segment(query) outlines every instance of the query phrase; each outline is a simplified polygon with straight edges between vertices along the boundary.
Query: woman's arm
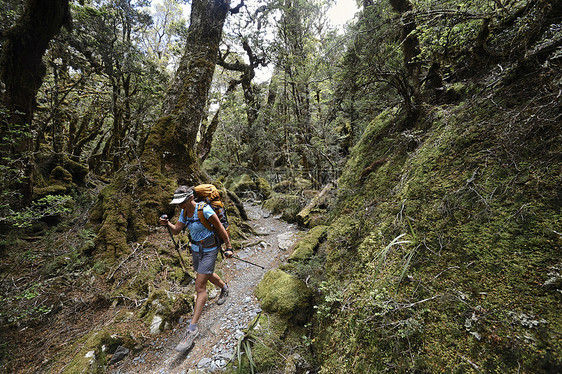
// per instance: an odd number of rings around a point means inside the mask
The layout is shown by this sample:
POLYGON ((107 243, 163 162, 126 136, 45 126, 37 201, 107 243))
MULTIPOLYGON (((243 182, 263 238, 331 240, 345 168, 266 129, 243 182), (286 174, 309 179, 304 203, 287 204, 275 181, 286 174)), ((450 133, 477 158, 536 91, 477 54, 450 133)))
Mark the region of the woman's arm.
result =
POLYGON ((159 221, 162 226, 166 226, 169 228, 173 235, 176 235, 180 233, 186 225, 178 220, 176 223, 177 224, 173 224, 168 220, 167 216, 161 216, 159 220, 159 221))

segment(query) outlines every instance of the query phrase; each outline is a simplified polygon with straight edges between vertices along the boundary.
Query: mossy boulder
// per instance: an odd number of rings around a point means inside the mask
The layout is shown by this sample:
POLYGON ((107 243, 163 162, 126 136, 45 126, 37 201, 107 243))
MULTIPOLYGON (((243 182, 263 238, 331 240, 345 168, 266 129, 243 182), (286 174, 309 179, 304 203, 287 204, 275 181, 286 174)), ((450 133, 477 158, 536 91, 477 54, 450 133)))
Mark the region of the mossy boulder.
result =
POLYGON ((304 205, 304 204, 298 196, 287 194, 275 194, 264 203, 264 208, 270 211, 274 214, 281 214, 282 218, 283 219, 288 222, 296 222, 296 215, 300 212, 304 205))
POLYGON ((236 195, 243 197, 259 199, 263 200, 268 199, 271 195, 273 191, 272 187, 266 179, 259 177, 253 178, 246 174, 243 174, 237 181, 233 181, 228 184, 230 190, 236 195))
POLYGON ((112 333, 112 327, 108 326, 101 330, 93 331, 78 340, 74 346, 80 347, 77 353, 72 357, 70 361, 60 372, 64 374, 87 373, 105 373, 105 367, 108 361, 108 355, 112 354, 120 346, 126 346, 132 348, 135 344, 130 333, 125 335, 112 333))
POLYGON ((244 196, 252 192, 257 190, 257 186, 256 184, 249 175, 245 174, 243 175, 242 175, 238 181, 233 184, 232 189, 236 195, 240 196, 244 196))
POLYGON ((306 321, 310 313, 312 306, 312 292, 303 281, 295 277, 280 270, 275 269, 268 271, 256 289, 255 294, 260 301, 263 309, 270 313, 275 313, 287 318, 297 324, 306 321))
POLYGON ((37 199, 50 195, 62 195, 71 193, 76 186, 73 182, 73 177, 71 173, 60 165, 54 168, 50 173, 48 181, 44 181, 42 186, 38 186, 33 189, 34 198, 37 199))
POLYGON ((167 329, 177 322, 179 318, 182 314, 186 314, 192 312, 193 297, 171 292, 163 289, 157 289, 150 293, 148 299, 139 312, 139 316, 145 323, 150 330, 152 334, 157 334, 167 329))
POLYGON ((286 193, 290 192, 292 188, 292 184, 290 180, 284 180, 276 184, 272 187, 274 192, 279 193, 286 193))
POLYGON ((64 195, 68 193, 68 186, 67 186, 63 184, 59 184, 55 183, 44 187, 35 187, 33 190, 33 198, 35 199, 39 199, 45 197, 49 195, 64 195))
POLYGON ((311 189, 312 185, 312 181, 302 178, 292 178, 281 181, 273 186, 273 191, 280 193, 288 193, 302 191, 311 189))
POLYGON ((303 238, 299 240, 294 249, 292 254, 289 256, 288 261, 293 262, 305 261, 311 258, 314 254, 321 242, 325 241, 327 234, 328 226, 316 226, 307 233, 303 238))
POLYGON ((256 179, 255 183, 257 188, 257 190, 261 196, 264 200, 269 198, 272 195, 273 191, 272 187, 266 179, 260 177, 256 179))
POLYGON ((57 181, 65 183, 72 183, 72 174, 61 166, 59 165, 54 168, 51 172, 49 178, 49 180, 53 182, 57 181))

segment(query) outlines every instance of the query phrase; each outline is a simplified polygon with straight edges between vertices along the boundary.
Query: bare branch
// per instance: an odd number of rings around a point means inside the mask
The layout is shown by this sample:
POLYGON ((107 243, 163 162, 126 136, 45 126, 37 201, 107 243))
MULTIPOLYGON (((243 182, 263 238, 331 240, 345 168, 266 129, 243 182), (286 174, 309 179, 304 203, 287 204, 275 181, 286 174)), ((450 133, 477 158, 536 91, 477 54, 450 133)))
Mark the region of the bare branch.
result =
POLYGON ((241 8, 245 6, 244 1, 245 0, 241 0, 239 4, 235 7, 234 8, 230 8, 230 13, 233 14, 237 14, 239 13, 241 8))

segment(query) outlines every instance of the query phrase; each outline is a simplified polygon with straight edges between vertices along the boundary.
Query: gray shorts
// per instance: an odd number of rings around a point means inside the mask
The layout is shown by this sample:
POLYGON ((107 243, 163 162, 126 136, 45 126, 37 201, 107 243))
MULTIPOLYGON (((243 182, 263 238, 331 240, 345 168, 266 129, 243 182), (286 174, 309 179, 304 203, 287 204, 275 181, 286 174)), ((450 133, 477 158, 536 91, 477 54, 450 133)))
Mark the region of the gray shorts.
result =
POLYGON ((213 274, 218 253, 218 248, 209 252, 204 252, 201 254, 200 252, 196 252, 192 250, 192 257, 194 269, 197 273, 202 274, 213 274))

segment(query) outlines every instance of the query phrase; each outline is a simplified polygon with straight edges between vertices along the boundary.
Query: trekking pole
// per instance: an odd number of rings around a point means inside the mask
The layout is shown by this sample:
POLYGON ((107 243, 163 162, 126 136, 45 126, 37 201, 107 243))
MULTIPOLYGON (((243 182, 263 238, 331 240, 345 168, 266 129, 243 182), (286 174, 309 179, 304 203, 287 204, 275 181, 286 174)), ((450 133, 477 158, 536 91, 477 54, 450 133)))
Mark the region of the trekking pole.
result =
MULTIPOLYGON (((246 260, 240 258, 236 256, 232 255, 230 258, 233 258, 246 263, 259 267, 263 269, 265 269, 266 268, 262 266, 246 260)), ((229 258, 229 257, 226 256, 223 249, 221 248, 220 248, 223 258, 229 258)))
MULTIPOLYGON (((186 269, 185 265, 182 258, 181 253, 179 249, 179 245, 175 240, 171 231, 170 227, 167 225, 166 224, 167 230, 168 232, 176 250, 177 251, 182 269, 183 270, 185 271, 186 269)), ((167 221, 167 215, 163 215, 162 217, 161 215, 161 219, 166 219, 167 221)))
POLYGON ((262 266, 240 258, 233 255, 232 258, 233 258, 246 263, 259 267, 263 269, 264 269, 266 268, 262 266))

